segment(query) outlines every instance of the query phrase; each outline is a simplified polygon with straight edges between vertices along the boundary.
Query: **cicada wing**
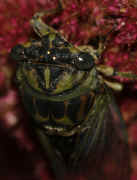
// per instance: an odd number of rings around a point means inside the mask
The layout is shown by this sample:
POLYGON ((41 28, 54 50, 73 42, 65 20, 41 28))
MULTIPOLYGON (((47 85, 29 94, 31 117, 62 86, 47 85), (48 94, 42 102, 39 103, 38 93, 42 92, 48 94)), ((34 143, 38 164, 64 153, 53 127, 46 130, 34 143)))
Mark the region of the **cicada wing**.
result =
POLYGON ((113 129, 114 127, 117 134, 121 140, 122 141, 126 144, 128 144, 128 137, 126 124, 122 117, 122 115, 118 107, 114 98, 114 97, 110 91, 109 93, 109 97, 108 97, 109 99, 108 108, 110 112, 109 114, 110 114, 112 121, 111 121, 113 125, 113 129))
POLYGON ((104 96, 100 95, 101 96, 96 97, 96 99, 93 106, 89 113, 87 118, 83 124, 83 128, 86 127, 87 127, 84 133, 79 136, 78 134, 76 144, 73 156, 73 160, 74 166, 76 165, 77 167, 78 162, 82 159, 80 158, 85 158, 89 153, 91 150, 95 149, 96 146, 101 144, 101 147, 104 143, 104 141, 106 130, 105 131, 106 126, 106 122, 104 119, 106 112, 108 111, 107 108, 108 105, 105 103, 105 99, 104 96))
POLYGON ((37 135, 37 137, 44 152, 44 153, 48 159, 49 161, 50 166, 54 173, 55 179, 58 180, 64 180, 67 173, 67 171, 65 163, 61 155, 62 154, 58 154, 61 152, 56 151, 58 150, 54 148, 50 142, 49 138, 48 137, 44 132, 42 129, 37 128, 36 130, 35 128, 35 131, 37 135))
MULTIPOLYGON (((116 105, 113 97, 111 93, 107 92, 106 94, 99 95, 96 99, 94 104, 85 122, 88 128, 80 137, 78 136, 72 159, 73 166, 77 166, 83 162, 82 171, 84 166, 91 168, 90 177, 97 179, 97 180, 104 179, 106 180, 110 174, 106 175, 105 172, 105 168, 113 165, 108 163, 112 161, 115 166, 112 170, 114 174, 113 175, 114 179, 118 179, 123 178, 127 180, 129 179, 129 151, 127 141, 127 137, 126 128, 124 122, 118 109, 116 105), (118 167, 120 167, 118 174, 118 167), (105 178, 100 178, 103 176, 105 178)), ((111 176, 107 179, 113 179, 111 176)))

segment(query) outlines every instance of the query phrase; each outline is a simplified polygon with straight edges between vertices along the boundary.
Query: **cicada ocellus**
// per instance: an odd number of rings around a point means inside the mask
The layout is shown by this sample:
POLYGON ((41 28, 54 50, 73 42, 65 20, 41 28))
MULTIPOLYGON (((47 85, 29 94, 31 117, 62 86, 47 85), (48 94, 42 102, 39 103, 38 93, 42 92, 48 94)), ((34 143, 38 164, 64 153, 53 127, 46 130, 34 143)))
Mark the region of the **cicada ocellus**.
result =
POLYGON ((44 13, 36 13, 31 20, 31 25, 40 38, 15 46, 12 50, 11 54, 13 59, 17 60, 18 66, 16 76, 19 88, 25 107, 33 119, 32 124, 49 159, 56 175, 60 180, 64 173, 69 169, 78 169, 85 160, 91 157, 98 158, 96 154, 97 152, 101 153, 104 148, 108 155, 109 151, 106 147, 113 146, 113 140, 118 136, 119 142, 118 149, 121 142, 127 143, 127 135, 124 122, 121 117, 120 113, 115 103, 112 90, 118 91, 122 89, 122 84, 115 82, 111 82, 111 78, 117 73, 112 67, 97 64, 96 62, 101 55, 101 51, 96 50, 89 46, 84 46, 76 47, 63 38, 61 34, 44 23, 41 18, 44 13))

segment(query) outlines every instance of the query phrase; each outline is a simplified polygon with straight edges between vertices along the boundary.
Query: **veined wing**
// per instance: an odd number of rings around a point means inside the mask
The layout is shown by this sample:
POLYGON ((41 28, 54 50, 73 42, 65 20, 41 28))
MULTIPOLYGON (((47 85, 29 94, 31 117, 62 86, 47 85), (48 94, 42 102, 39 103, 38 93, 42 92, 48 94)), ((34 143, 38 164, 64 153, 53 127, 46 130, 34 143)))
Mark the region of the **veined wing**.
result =
MULTIPOLYGON (((108 162, 112 162, 115 164, 115 168, 113 170, 114 175, 114 179, 123 178, 127 180, 129 179, 129 159, 128 138, 124 121, 112 95, 111 91, 108 89, 106 89, 106 93, 97 96, 90 112, 89 113, 88 117, 84 123, 83 126, 87 127, 86 131, 82 135, 77 137, 76 141, 76 145, 73 153, 71 162, 72 168, 76 167, 80 164, 84 164, 79 167, 83 171, 83 167, 87 167, 85 169, 92 167, 90 172, 91 174, 90 178, 94 178, 98 180, 102 179, 106 180, 109 175, 105 175, 104 167, 110 163, 108 162), (118 168, 121 163, 119 174, 117 168, 118 168), (105 178, 100 178, 103 176, 105 178)), ((112 179, 112 176, 107 179, 112 179)))

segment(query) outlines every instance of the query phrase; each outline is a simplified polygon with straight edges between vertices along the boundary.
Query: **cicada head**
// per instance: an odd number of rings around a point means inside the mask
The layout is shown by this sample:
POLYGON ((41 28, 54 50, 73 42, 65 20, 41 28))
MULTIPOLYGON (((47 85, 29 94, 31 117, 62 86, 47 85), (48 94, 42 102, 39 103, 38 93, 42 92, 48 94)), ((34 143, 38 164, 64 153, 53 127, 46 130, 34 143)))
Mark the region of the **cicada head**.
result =
MULTIPOLYGON (((22 74, 23 80, 32 88, 37 91, 47 93, 45 94, 53 95, 66 92, 71 90, 83 83, 87 78, 91 70, 94 66, 93 57, 89 53, 81 51, 73 46, 63 39, 57 34, 52 33, 42 37, 41 40, 34 40, 30 42, 20 45, 15 46, 12 50, 12 58, 18 62, 18 69, 20 73, 16 74, 22 74)), ((17 76, 18 81, 22 80, 17 76)))

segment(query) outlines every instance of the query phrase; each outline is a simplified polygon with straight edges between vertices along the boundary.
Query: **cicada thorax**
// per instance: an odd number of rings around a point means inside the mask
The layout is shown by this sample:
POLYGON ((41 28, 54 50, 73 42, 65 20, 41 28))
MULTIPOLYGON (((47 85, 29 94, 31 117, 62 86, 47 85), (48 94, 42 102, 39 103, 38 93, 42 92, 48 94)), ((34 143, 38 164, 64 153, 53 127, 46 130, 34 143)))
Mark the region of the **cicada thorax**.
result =
POLYGON ((81 124, 86 118, 88 114, 88 113, 91 109, 94 102, 95 97, 94 93, 87 93, 84 95, 79 96, 74 98, 63 101, 53 101, 45 99, 40 98, 42 97, 37 97, 33 94, 31 95, 24 91, 23 94, 23 98, 26 109, 28 110, 34 120, 33 124, 45 131, 46 134, 53 135, 67 136, 71 136, 77 133, 78 132, 74 129, 81 124))
POLYGON ((22 68, 22 73, 24 74, 25 78, 24 77, 25 80, 31 87, 39 92, 42 92, 46 94, 47 95, 54 95, 72 89, 80 84, 87 78, 88 74, 88 73, 80 71, 78 71, 70 66, 54 65, 48 64, 50 65, 36 64, 38 63, 34 64, 30 65, 32 66, 28 66, 28 64, 24 64, 24 65, 22 68))

